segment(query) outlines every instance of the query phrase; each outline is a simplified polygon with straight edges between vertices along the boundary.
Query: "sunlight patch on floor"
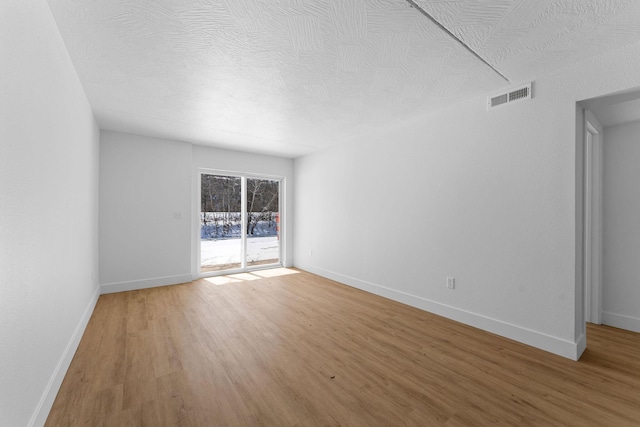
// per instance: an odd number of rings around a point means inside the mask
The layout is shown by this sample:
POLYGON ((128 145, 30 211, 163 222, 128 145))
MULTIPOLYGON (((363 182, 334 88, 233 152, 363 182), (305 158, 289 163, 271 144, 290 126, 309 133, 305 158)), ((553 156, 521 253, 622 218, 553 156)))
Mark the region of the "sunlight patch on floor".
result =
POLYGON ((214 277, 204 278, 203 280, 215 285, 224 285, 232 283, 236 283, 243 282, 243 280, 229 276, 218 276, 214 277))
POLYGON ((273 269, 269 269, 251 272, 231 274, 229 275, 202 278, 206 281, 217 286, 256 280, 267 278, 276 277, 294 274, 298 274, 299 271, 287 268, 275 268, 273 269))
POLYGON ((253 272, 251 273, 263 278, 283 276, 293 274, 298 274, 299 271, 287 268, 281 267, 283 268, 278 268, 263 270, 253 272))

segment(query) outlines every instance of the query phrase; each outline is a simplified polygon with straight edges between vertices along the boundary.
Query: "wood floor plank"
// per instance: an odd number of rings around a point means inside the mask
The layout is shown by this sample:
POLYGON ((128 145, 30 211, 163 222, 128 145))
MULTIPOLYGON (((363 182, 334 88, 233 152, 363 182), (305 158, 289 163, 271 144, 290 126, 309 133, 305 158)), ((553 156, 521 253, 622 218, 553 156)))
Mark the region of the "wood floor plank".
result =
POLYGON ((299 270, 282 269, 199 280, 191 283, 101 296, 47 420, 47 426, 398 426, 483 426, 487 425, 640 426, 640 335, 604 326, 588 325, 588 349, 577 363, 299 270))

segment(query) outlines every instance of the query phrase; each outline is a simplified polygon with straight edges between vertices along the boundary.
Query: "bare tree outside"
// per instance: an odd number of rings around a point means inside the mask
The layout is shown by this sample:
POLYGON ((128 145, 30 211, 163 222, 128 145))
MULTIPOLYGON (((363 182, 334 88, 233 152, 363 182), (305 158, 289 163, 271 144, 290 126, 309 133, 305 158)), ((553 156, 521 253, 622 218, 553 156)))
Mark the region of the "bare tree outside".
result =
POLYGON ((275 215, 279 210, 279 181, 259 179, 247 179, 247 213, 248 217, 247 226, 247 235, 255 235, 257 224, 261 222, 266 222, 267 230, 271 229, 275 220, 275 215))

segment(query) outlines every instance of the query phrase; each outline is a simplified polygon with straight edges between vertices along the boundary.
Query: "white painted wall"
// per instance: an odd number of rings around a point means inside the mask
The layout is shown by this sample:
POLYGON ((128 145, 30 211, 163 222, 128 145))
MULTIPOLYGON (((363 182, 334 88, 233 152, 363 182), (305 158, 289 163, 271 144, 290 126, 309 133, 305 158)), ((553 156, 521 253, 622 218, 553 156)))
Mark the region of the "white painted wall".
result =
POLYGON ((0 4, 0 172, 0 426, 43 425, 98 296, 97 210, 98 204, 98 130, 88 102, 47 5, 44 0, 3 0, 0 4))
POLYGON ((640 85, 640 44, 635 44, 539 78, 534 83, 534 99, 486 111, 485 98, 475 99, 380 132, 356 138, 348 144, 331 148, 295 160, 294 210, 296 215, 294 241, 296 266, 574 359, 580 356, 584 343, 584 328, 581 278, 576 272, 581 246, 576 233, 581 213, 576 198, 580 189, 577 151, 577 101, 640 85), (385 222, 382 233, 376 212, 397 211, 399 215, 385 222), (447 275, 456 277, 456 290, 449 290, 444 286, 447 275))
MULTIPOLYGON (((199 207, 195 194, 198 182, 197 171, 202 168, 280 176, 285 177, 287 211, 291 213, 291 180, 293 173, 293 160, 199 146, 188 143, 102 130, 100 142, 100 284, 104 293, 186 282, 197 276, 196 264, 197 230, 199 207)), ((292 255, 290 232, 285 238, 285 256, 290 266, 292 255)), ((285 217, 285 227, 291 227, 291 214, 285 217)))
POLYGON ((102 131, 100 141, 100 232, 99 236, 100 258, 100 282, 103 293, 179 283, 191 280, 191 222, 190 218, 191 196, 191 144, 187 143, 113 132, 102 131))
POLYGON ((603 286, 602 300, 603 323, 613 326, 640 332, 640 264, 637 259, 640 252, 640 176, 640 121, 605 128, 603 150, 604 154, 603 169, 603 286))
MULTIPOLYGON (((285 211, 281 218, 283 226, 283 235, 280 243, 284 244, 283 257, 283 264, 289 267, 293 265, 293 159, 219 149, 197 145, 193 145, 192 170, 192 180, 197 184, 192 187, 193 193, 193 199, 192 210, 194 219, 192 233, 193 238, 192 247, 192 256, 195 261, 197 255, 197 247, 199 243, 198 218, 200 206, 196 195, 196 191, 199 180, 199 172, 201 168, 234 172, 258 174, 284 177, 283 185, 285 190, 280 190, 284 197, 285 211)), ((197 266, 194 261, 192 268, 193 278, 198 275, 197 266)))

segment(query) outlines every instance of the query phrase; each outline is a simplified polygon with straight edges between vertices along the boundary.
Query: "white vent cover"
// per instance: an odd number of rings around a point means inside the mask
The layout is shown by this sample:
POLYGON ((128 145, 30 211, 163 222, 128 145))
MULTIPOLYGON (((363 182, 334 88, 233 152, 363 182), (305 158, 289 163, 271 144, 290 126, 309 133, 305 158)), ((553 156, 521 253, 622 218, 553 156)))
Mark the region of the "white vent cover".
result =
POLYGON ((517 101, 531 99, 532 95, 531 91, 532 87, 532 82, 499 94, 492 96, 488 97, 487 102, 487 110, 494 108, 501 105, 517 101))

